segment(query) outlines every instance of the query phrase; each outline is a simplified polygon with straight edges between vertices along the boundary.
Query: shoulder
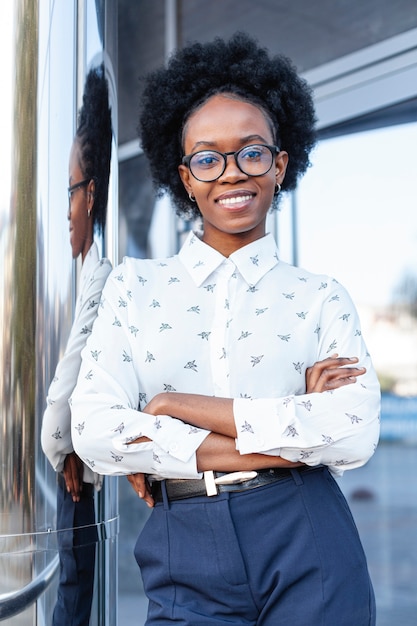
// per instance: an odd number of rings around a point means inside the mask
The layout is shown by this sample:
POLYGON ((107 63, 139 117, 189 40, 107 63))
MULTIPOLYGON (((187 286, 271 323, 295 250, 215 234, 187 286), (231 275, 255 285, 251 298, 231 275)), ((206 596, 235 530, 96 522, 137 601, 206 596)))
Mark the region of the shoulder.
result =
POLYGON ((160 278, 168 273, 174 268, 178 268, 179 264, 177 256, 154 259, 139 259, 131 257, 124 257, 122 262, 112 270, 110 277, 112 282, 132 285, 132 282, 143 286, 149 281, 156 278, 160 278))
POLYGON ((277 267, 278 272, 283 276, 296 283, 308 285, 322 289, 339 284, 337 280, 330 275, 324 274, 314 273, 302 267, 295 266, 282 261, 280 261, 277 267))
POLYGON ((106 258, 100 258, 97 243, 93 242, 84 260, 81 272, 81 281, 86 283, 97 280, 104 281, 111 271, 112 267, 110 261, 106 258))
POLYGON ((86 276, 86 282, 91 284, 92 283, 105 283, 112 270, 112 264, 107 258, 103 258, 96 261, 91 267, 88 276, 86 276))
POLYGON ((277 267, 280 287, 284 288, 286 293, 293 294, 302 295, 317 302, 332 302, 340 300, 351 300, 350 296, 346 288, 335 278, 330 275, 326 274, 313 273, 303 268, 294 266, 280 261, 277 267))
POLYGON ((95 276, 97 274, 101 276, 106 276, 106 277, 111 273, 112 269, 112 265, 108 258, 101 258, 96 264, 94 268, 94 272, 95 276))

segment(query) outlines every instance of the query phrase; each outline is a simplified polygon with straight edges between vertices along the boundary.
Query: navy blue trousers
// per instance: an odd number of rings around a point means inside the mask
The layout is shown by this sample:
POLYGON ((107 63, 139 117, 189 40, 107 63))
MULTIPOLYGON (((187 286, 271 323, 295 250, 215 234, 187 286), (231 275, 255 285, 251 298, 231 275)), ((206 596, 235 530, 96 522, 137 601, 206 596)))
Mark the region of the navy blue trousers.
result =
POLYGON ((71 496, 66 490, 61 475, 57 489, 57 521, 60 573, 57 600, 53 614, 53 626, 89 626, 93 593, 97 531, 95 525, 94 492, 93 485, 84 482, 80 502, 74 503, 71 496))
POLYGON ((140 567, 149 604, 146 626, 160 626, 173 623, 184 626, 245 626, 375 626, 375 602, 365 557, 354 521, 344 496, 326 468, 320 467, 301 473, 293 469, 290 478, 251 490, 190 499, 157 504, 137 541, 135 555, 140 567))

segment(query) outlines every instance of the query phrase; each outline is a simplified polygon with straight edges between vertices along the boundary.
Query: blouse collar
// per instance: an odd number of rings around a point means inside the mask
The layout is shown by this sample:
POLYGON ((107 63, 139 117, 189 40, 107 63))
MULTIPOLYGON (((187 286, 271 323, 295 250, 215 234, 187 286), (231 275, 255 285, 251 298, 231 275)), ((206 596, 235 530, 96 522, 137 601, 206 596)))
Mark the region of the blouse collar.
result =
POLYGON ((259 239, 237 250, 227 258, 213 248, 202 242, 195 232, 190 232, 179 253, 179 258, 191 276, 197 286, 201 286, 212 273, 223 265, 232 262, 249 286, 255 285, 279 262, 278 249, 274 239, 270 233, 259 239))

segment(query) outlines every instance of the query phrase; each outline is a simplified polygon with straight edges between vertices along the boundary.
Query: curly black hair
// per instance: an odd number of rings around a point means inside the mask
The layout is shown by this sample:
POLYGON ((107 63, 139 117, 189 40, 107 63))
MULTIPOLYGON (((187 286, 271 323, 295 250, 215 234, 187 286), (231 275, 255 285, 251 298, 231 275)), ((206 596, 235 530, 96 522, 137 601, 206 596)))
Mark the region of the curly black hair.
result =
POLYGON ((94 222, 94 227, 99 233, 103 233, 105 227, 111 154, 112 135, 111 112, 109 104, 108 86, 103 63, 88 72, 85 83, 83 97, 83 103, 78 114, 76 138, 79 142, 81 155, 81 161, 80 165, 84 178, 94 180, 95 184, 94 203, 92 215, 94 222))
POLYGON ((316 141, 315 114, 311 89, 303 78, 299 76, 291 61, 283 55, 272 56, 249 35, 240 32, 235 34, 227 41, 217 37, 210 43, 195 43, 176 51, 170 59, 167 66, 150 73, 145 79, 141 101, 138 130, 143 150, 149 161, 154 184, 159 195, 166 191, 170 194, 177 208, 178 215, 192 218, 199 215, 198 207, 189 198, 184 188, 177 169, 183 156, 182 135, 184 126, 191 113, 213 95, 219 93, 230 93, 259 107, 266 113, 274 128, 275 140, 281 149, 289 153, 289 162, 282 187, 282 191, 294 189, 298 179, 310 165, 309 154, 316 141))

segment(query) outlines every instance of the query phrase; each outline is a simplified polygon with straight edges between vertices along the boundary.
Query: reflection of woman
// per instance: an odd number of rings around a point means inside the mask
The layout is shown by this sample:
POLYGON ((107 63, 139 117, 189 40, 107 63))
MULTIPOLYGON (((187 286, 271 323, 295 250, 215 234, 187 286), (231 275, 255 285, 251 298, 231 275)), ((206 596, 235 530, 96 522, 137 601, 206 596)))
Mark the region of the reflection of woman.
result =
POLYGON ((60 581, 57 601, 54 612, 53 624, 57 626, 89 625, 93 589, 95 558, 95 538, 94 485, 100 489, 101 482, 100 476, 82 462, 74 451, 71 439, 69 399, 76 382, 81 361, 81 353, 96 317, 102 289, 112 266, 107 259, 100 259, 97 245, 93 240, 94 231, 102 232, 105 228, 111 148, 111 113, 109 108, 107 84, 102 66, 90 71, 86 80, 82 107, 79 113, 77 130, 71 149, 69 163, 69 203, 68 216, 70 227, 70 242, 74 259, 81 255, 82 263, 79 294, 77 299, 74 320, 65 353, 58 365, 48 392, 47 407, 44 414, 41 437, 43 449, 53 467, 58 473, 57 512, 57 530, 91 525, 86 529, 59 533, 60 559, 60 581), (77 550, 71 549, 77 546, 83 546, 77 550))
POLYGON ((144 94, 140 137, 157 186, 170 192, 180 211, 202 215, 203 233, 191 233, 177 256, 161 260, 127 260, 111 274, 104 290, 104 301, 85 351, 72 406, 74 446, 87 463, 107 474, 146 473, 152 484, 150 494, 140 474, 130 477, 139 494, 156 507, 137 543, 136 554, 150 601, 147 624, 220 625, 368 626, 375 623, 373 593, 362 548, 349 509, 331 474, 362 465, 372 455, 378 440, 379 386, 361 335, 356 311, 344 288, 327 276, 316 276, 281 262, 272 236, 265 233, 266 216, 279 191, 293 188, 308 164, 308 154, 314 142, 314 114, 310 91, 284 57, 271 57, 243 34, 230 41, 191 46, 175 54, 167 68, 150 75, 144 94))

